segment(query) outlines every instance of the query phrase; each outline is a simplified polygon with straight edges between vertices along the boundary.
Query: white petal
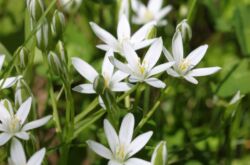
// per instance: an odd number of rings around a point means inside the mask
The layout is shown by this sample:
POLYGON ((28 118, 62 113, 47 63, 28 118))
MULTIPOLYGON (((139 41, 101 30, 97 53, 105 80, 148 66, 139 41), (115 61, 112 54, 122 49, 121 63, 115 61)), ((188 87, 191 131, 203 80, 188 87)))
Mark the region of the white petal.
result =
POLYGON ((121 41, 125 39, 130 39, 131 33, 130 25, 126 16, 124 14, 120 17, 117 30, 117 36, 119 41, 121 41))
POLYGON ((44 117, 40 119, 30 122, 24 125, 24 128, 23 126, 22 131, 26 131, 36 128, 40 127, 44 125, 50 120, 52 116, 50 115, 45 117, 44 117))
POLYGON ((92 83, 93 83, 95 79, 98 75, 98 74, 94 68, 86 62, 82 60, 79 58, 73 57, 72 59, 72 63, 75 69, 85 78, 92 83))
POLYGON ((27 163, 27 165, 41 165, 44 158, 46 151, 44 147, 43 149, 42 149, 38 151, 31 157, 27 163))
POLYGON ((8 88, 14 85, 18 79, 20 77, 8 77, 10 78, 2 79, 0 81, 0 85, 2 85, 1 88, 2 89, 8 88), (4 83, 2 82, 4 81, 4 83), (3 86, 2 84, 3 83, 3 86))
POLYGON ((5 122, 3 121, 10 118, 10 113, 9 112, 1 102, 0 105, 0 121, 5 122))
POLYGON ((167 15, 172 9, 172 6, 169 5, 160 10, 160 12, 156 14, 156 19, 160 20, 161 19, 167 15))
POLYGON ((124 82, 120 82, 118 83, 114 83, 111 87, 111 91, 116 92, 121 92, 130 90, 132 85, 128 83, 124 82))
POLYGON ((167 62, 169 63, 165 63, 157 66, 152 69, 149 74, 148 77, 152 76, 167 70, 168 69, 176 63, 174 62, 167 62))
POLYGON ((149 23, 148 23, 143 26, 136 32, 135 32, 131 38, 131 42, 134 43, 143 41, 147 36, 148 34, 155 24, 155 22, 151 22, 149 23))
POLYGON ((136 50, 138 50, 146 47, 152 44, 155 40, 156 39, 149 39, 139 42, 133 43, 133 48, 136 50))
POLYGON ((149 10, 153 12, 153 13, 157 13, 161 8, 162 6, 163 0, 149 0, 148 5, 149 10))
POLYGON ((172 42, 172 50, 173 56, 177 64, 178 63, 183 59, 183 43, 181 34, 178 30, 174 35, 172 42))
POLYGON ((133 156, 135 154, 143 148, 149 140, 153 134, 153 132, 151 131, 144 133, 135 138, 132 142, 129 147, 129 157, 133 156))
POLYGON ((204 56, 207 50, 208 46, 209 45, 205 45, 201 46, 192 51, 186 58, 186 60, 190 62, 191 63, 193 67, 197 65, 201 60, 204 56))
POLYGON ((129 65, 133 70, 133 71, 137 71, 138 69, 138 65, 140 61, 140 59, 133 48, 132 47, 132 46, 127 43, 124 43, 123 48, 124 54, 129 65))
POLYGON ((90 94, 96 93, 94 89, 93 88, 93 84, 82 84, 80 85, 79 85, 73 88, 72 90, 77 91, 75 92, 90 94))
POLYGON ((0 70, 1 70, 4 62, 5 56, 6 55, 0 54, 0 70))
POLYGON ((129 74, 133 74, 133 73, 129 67, 127 66, 128 65, 121 62, 113 57, 110 57, 110 62, 117 68, 123 72, 129 74))
MULTIPOLYGON (((7 128, 6 130, 5 128, 1 123, 0 125, 0 131, 5 132, 7 132, 7 128)), ((0 109, 0 111, 1 111, 1 110, 0 109)))
POLYGON ((19 132, 15 134, 15 136, 21 139, 25 140, 29 140, 29 134, 26 132, 19 132))
POLYGON ((106 118, 104 121, 104 128, 105 134, 107 138, 111 151, 115 154, 116 152, 116 148, 119 144, 119 141, 118 136, 115 130, 108 120, 106 118))
POLYGON ((14 164, 18 165, 17 164, 23 165, 26 164, 26 158, 24 150, 22 144, 15 138, 14 137, 11 143, 11 147, 10 152, 11 158, 14 163, 14 164))
POLYGON ((22 125, 25 121, 30 111, 32 102, 32 98, 30 97, 22 104, 21 104, 16 114, 16 115, 21 122, 22 125))
POLYGON ((189 75, 187 75, 183 77, 185 78, 185 79, 190 82, 194 84, 198 84, 198 81, 193 77, 189 75))
POLYGON ((149 71, 154 65, 155 67, 155 65, 159 59, 162 51, 163 45, 162 39, 160 38, 158 39, 151 45, 144 58, 143 63, 144 63, 149 67, 147 67, 149 71))
POLYGON ((124 164, 114 160, 110 160, 108 163, 108 165, 124 165, 124 164))
POLYGON ((6 133, 1 133, 0 136, 0 146, 4 145, 8 140, 9 142, 9 140, 12 136, 10 134, 6 133))
POLYGON ((110 46, 114 49, 116 49, 118 46, 118 41, 108 32, 100 27, 96 24, 92 22, 90 22, 91 27, 96 35, 97 35, 97 37, 110 46))
POLYGON ((166 84, 160 80, 156 78, 149 78, 145 80, 146 83, 156 88, 165 88, 166 86, 166 84))
POLYGON ((113 52, 110 48, 109 52, 108 50, 104 58, 104 60, 102 66, 102 74, 104 77, 104 79, 107 75, 108 79, 110 79, 112 77, 114 68, 113 63, 112 65, 109 59, 109 57, 114 56, 113 52))
POLYGON ((127 160, 125 164, 126 165, 151 165, 151 163, 147 161, 141 159, 135 158, 131 158, 127 160))
POLYGON ((98 48, 102 50, 107 51, 111 49, 112 49, 116 52, 118 51, 116 50, 115 50, 111 47, 108 45, 104 44, 100 44, 96 46, 98 48))
POLYGON ((163 48, 163 53, 169 62, 174 61, 174 59, 167 49, 164 47, 163 48))
POLYGON ((170 67, 167 71, 168 74, 174 77, 179 77, 181 76, 177 73, 179 72, 177 72, 171 68, 170 67))
POLYGON ((112 81, 114 83, 120 82, 121 81, 128 77, 129 74, 123 72, 118 70, 119 71, 117 71, 113 74, 111 82, 112 81))
POLYGON ((87 143, 90 148, 96 153, 101 156, 107 159, 112 159, 112 155, 111 151, 104 146, 103 145, 91 140, 88 140, 87 143))
POLYGON ((193 77, 197 77, 210 75, 215 73, 219 71, 221 68, 219 67, 207 67, 209 68, 204 68, 194 69, 192 70, 187 74, 193 77))
POLYGON ((123 119, 120 127, 119 134, 120 143, 126 146, 126 145, 130 144, 130 143, 132 139, 134 128, 134 124, 135 120, 133 115, 132 113, 128 113, 123 119))
POLYGON ((105 111, 106 109, 106 107, 103 100, 101 96, 99 94, 98 98, 99 104, 105 111))

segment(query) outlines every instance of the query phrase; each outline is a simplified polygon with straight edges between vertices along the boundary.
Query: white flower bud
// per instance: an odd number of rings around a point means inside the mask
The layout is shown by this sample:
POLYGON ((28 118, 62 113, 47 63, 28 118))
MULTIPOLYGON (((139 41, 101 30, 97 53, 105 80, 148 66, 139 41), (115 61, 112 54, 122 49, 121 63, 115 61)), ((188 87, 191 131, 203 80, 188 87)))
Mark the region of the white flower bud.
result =
POLYGON ((36 37, 37 47, 42 50, 46 50, 48 48, 50 40, 50 31, 49 26, 47 21, 45 22, 43 22, 45 23, 41 25, 40 28, 36 33, 36 37))
POLYGON ((63 74, 61 73, 64 73, 63 65, 60 60, 58 56, 58 55, 53 52, 49 52, 48 59, 48 60, 50 67, 54 73, 55 74, 59 76, 63 74))
POLYGON ((44 3, 43 0, 28 0, 26 1, 27 3, 28 9, 32 18, 34 19, 32 20, 38 21, 42 15, 45 9, 44 3))
POLYGON ((29 51, 26 47, 20 46, 22 47, 19 47, 17 51, 16 52, 16 53, 18 57, 17 64, 20 68, 21 69, 25 69, 28 63, 28 59, 29 51))
POLYGON ((51 28, 52 32, 52 35, 56 38, 61 36, 64 30, 65 24, 65 18, 63 14, 64 13, 62 13, 57 10, 54 13, 52 20, 51 28))
POLYGON ((167 153, 166 142, 164 141, 162 141, 159 143, 158 144, 154 150, 151 160, 151 164, 154 165, 166 165, 167 161, 167 153))
POLYGON ((186 19, 182 20, 178 25, 177 24, 176 31, 180 31, 182 36, 183 40, 189 39, 189 41, 192 37, 192 32, 191 28, 188 23, 187 20, 188 19, 186 19))
POLYGON ((82 0, 59 0, 59 2, 62 7, 62 8, 65 12, 69 12, 70 13, 76 11, 80 6, 82 2, 82 0))

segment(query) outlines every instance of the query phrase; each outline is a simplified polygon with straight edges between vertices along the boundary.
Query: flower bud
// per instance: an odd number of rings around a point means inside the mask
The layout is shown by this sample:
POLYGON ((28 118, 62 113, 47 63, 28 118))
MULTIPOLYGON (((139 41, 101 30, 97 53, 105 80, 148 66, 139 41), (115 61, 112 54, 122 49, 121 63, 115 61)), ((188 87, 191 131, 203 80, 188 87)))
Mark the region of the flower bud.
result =
POLYGON ((67 53, 65 49, 64 44, 62 41, 59 41, 56 46, 56 50, 55 50, 57 55, 58 55, 61 61, 67 65, 68 63, 68 58, 67 53))
POLYGON ((30 89, 29 88, 28 90, 29 86, 25 81, 25 80, 21 78, 19 79, 18 79, 16 87, 15 96, 15 106, 18 107, 29 97, 30 97, 29 92, 30 89))
POLYGON ((45 8, 43 0, 27 0, 28 9, 33 20, 38 21, 44 12, 45 8))
POLYGON ((164 141, 162 141, 159 143, 158 144, 154 150, 151 160, 151 164, 154 165, 166 165, 167 161, 167 153, 166 142, 164 141))
POLYGON ((146 38, 148 39, 152 39, 156 37, 157 35, 157 29, 155 25, 150 29, 150 31, 148 33, 146 38))
POLYGON ((106 88, 105 81, 104 77, 101 75, 100 75, 96 77, 93 84, 93 87, 97 94, 103 94, 106 88))
POLYGON ((56 38, 60 37, 62 34, 64 30, 65 24, 65 18, 63 14, 64 13, 62 13, 57 10, 54 13, 52 20, 51 28, 52 32, 52 35, 56 38))
POLYGON ((71 13, 77 10, 80 6, 82 2, 82 0, 59 0, 59 2, 62 8, 65 12, 67 12, 71 13))
POLYGON ((50 68, 54 73, 55 74, 59 76, 62 75, 63 72, 64 74, 63 65, 60 60, 58 56, 58 55, 53 52, 49 52, 48 59, 49 64, 50 68))
POLYGON ((179 30, 180 31, 184 41, 185 40, 187 39, 190 40, 192 37, 192 32, 191 28, 188 23, 187 20, 188 19, 185 19, 177 25, 176 30, 177 31, 179 30))
POLYGON ((39 30, 36 33, 36 37, 37 47, 43 51, 44 51, 48 48, 50 40, 51 40, 51 35, 48 23, 49 22, 45 21, 44 24, 41 25, 39 30))
POLYGON ((20 68, 21 69, 25 69, 28 63, 28 60, 29 50, 25 47, 22 46, 18 48, 16 52, 17 56, 18 56, 17 59, 17 64, 20 68))

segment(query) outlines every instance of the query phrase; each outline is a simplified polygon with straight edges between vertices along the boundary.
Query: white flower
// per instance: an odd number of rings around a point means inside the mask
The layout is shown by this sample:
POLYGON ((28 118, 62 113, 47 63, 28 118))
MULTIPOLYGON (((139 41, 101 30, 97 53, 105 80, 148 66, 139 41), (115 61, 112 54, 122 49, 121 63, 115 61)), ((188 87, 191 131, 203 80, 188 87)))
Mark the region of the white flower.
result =
MULTIPOLYGON (((125 73, 120 71, 114 71, 114 66, 110 63, 109 58, 109 57, 113 56, 113 54, 112 50, 109 50, 106 54, 103 62, 101 75, 102 75, 105 81, 104 83, 105 87, 103 88, 106 88, 114 92, 121 92, 129 90, 131 87, 131 85, 125 82, 120 82, 123 80, 129 75, 125 73)), ((81 84, 73 88, 73 90, 82 93, 92 94, 96 92, 94 88, 94 82, 95 80, 99 75, 95 69, 86 62, 82 60, 79 58, 74 57, 73 59, 72 57, 72 63, 74 67, 81 75, 82 76, 87 79, 90 83, 85 84, 81 84)), ((102 104, 103 106, 102 101, 100 97, 99 98, 101 106, 102 104)))
POLYGON ((112 35, 108 32, 100 27, 96 24, 92 22, 90 22, 91 27, 96 35, 106 44, 97 45, 97 47, 103 50, 107 51, 111 49, 116 52, 119 52, 122 56, 123 54, 123 50, 122 50, 124 43, 128 43, 132 45, 132 47, 136 50, 143 48, 151 44, 154 40, 155 39, 146 39, 147 35, 150 31, 154 24, 153 22, 147 24, 142 27, 135 33, 131 36, 131 30, 130 25, 126 16, 124 14, 120 17, 117 29, 117 39, 112 35))
POLYGON ((35 153, 27 162, 25 154, 22 144, 15 138, 13 138, 11 145, 10 154, 10 158, 8 160, 9 165, 41 165, 45 155, 46 150, 43 148, 35 153))
POLYGON ((205 68, 193 69, 201 60, 204 56, 208 47, 209 46, 205 45, 199 47, 194 50, 185 58, 183 56, 183 43, 181 33, 180 31, 177 31, 174 36, 172 42, 172 56, 164 47, 163 51, 168 61, 176 61, 175 65, 171 68, 167 69, 167 73, 174 77, 183 77, 188 81, 194 84, 198 84, 198 81, 193 77, 197 77, 210 75, 215 73, 221 69, 220 67, 211 67, 205 68))
POLYGON ((26 132, 32 129, 37 128, 45 124, 49 121, 51 117, 50 115, 46 117, 27 123, 25 123, 25 122, 30 111, 32 99, 28 98, 19 108, 15 115, 10 103, 8 107, 8 111, 6 108, 3 104, 3 102, 0 103, 0 131, 3 133, 0 133, 0 146, 3 145, 13 137, 17 137, 24 140, 28 140, 30 135, 26 132))
POLYGON ((126 64, 123 63, 116 59, 112 57, 110 59, 114 66, 126 73, 130 74, 130 78, 129 76, 131 82, 144 82, 154 87, 159 88, 165 88, 166 85, 160 80, 151 76, 153 76, 164 71, 169 68, 175 63, 173 62, 166 63, 156 66, 155 66, 160 57, 162 50, 163 46, 162 39, 160 38, 155 41, 150 47, 143 60, 141 60, 131 46, 127 44, 124 45, 124 51, 125 57, 128 63, 126 64))
POLYGON ((71 12, 77 10, 80 6, 82 2, 82 0, 59 0, 60 5, 61 5, 63 10, 67 12, 71 12))
MULTIPOLYGON (((5 78, 0 80, 0 89, 3 89, 8 88, 14 85, 20 76, 18 77, 13 77, 5 78)), ((0 54, 0 69, 1 71, 4 62, 5 56, 5 55, 0 54)))
POLYGON ((166 25, 167 23, 167 21, 165 20, 161 20, 172 10, 172 6, 169 5, 161 9, 163 1, 164 0, 149 0, 147 6, 146 6, 141 2, 138 0, 132 0, 132 8, 136 15, 132 17, 132 19, 133 23, 138 24, 144 24, 153 21, 157 22, 157 25, 162 26, 166 25))
POLYGON ((137 137, 132 141, 134 125, 134 116, 130 113, 128 113, 123 119, 122 123, 120 128, 119 135, 118 135, 113 127, 106 118, 104 121, 104 129, 105 133, 110 149, 109 149, 104 146, 103 145, 91 140, 88 140, 87 143, 91 149, 99 155, 107 159, 109 159, 108 165, 150 165, 150 162, 141 159, 135 158, 130 158, 138 152, 144 147, 151 137, 153 133, 152 131, 147 132, 142 134, 137 137))

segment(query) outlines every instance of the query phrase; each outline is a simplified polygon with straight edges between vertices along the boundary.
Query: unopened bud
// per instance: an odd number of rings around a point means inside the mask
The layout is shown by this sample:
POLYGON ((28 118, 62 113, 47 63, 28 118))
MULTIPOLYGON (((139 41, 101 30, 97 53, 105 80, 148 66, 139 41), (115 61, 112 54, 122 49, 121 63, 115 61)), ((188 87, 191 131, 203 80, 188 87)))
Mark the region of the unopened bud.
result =
POLYGON ((52 70, 54 73, 55 74, 59 76, 63 73, 63 65, 60 60, 58 56, 58 55, 53 52, 49 52, 48 59, 49 65, 52 70))
POLYGON ((36 37, 37 47, 42 50, 44 51, 48 48, 50 40, 51 40, 51 35, 48 23, 46 20, 40 27, 40 28, 36 33, 36 37))
POLYGON ((156 37, 157 35, 157 30, 156 26, 153 26, 148 33, 146 38, 148 39, 152 39, 156 37))
POLYGON ((97 94, 103 94, 106 88, 105 81, 104 77, 101 75, 100 75, 96 77, 93 84, 93 87, 97 94))
POLYGON ((18 79, 16 87, 15 96, 15 106, 18 107, 29 97, 30 97, 29 92, 30 88, 29 90, 29 85, 26 83, 24 79, 20 78, 21 79, 18 79))
POLYGON ((28 9, 33 20, 38 21, 44 12, 45 8, 43 0, 27 0, 27 3, 28 9))
POLYGON ((67 53, 65 49, 64 44, 62 41, 59 41, 56 46, 56 52, 60 59, 63 63, 68 64, 68 58, 67 53))
POLYGON ((57 10, 54 13, 52 20, 51 28, 52 32, 52 35, 56 38, 60 37, 64 31, 65 23, 65 18, 63 14, 64 13, 62 13, 57 10))
POLYGON ((29 50, 25 47, 22 46, 18 48, 16 52, 17 56, 18 56, 17 60, 17 64, 20 68, 21 69, 25 69, 28 63, 28 60, 29 50))
POLYGON ((166 165, 167 161, 167 152, 166 143, 165 141, 161 141, 156 147, 154 150, 151 160, 151 164, 154 165, 166 165))
POLYGON ((185 19, 177 25, 176 30, 177 31, 179 30, 180 31, 184 41, 185 40, 187 39, 190 40, 192 37, 192 32, 191 28, 188 23, 187 20, 188 19, 185 19))
POLYGON ((63 10, 67 12, 71 13, 77 10, 80 6, 82 2, 82 0, 59 0, 59 2, 63 10))

